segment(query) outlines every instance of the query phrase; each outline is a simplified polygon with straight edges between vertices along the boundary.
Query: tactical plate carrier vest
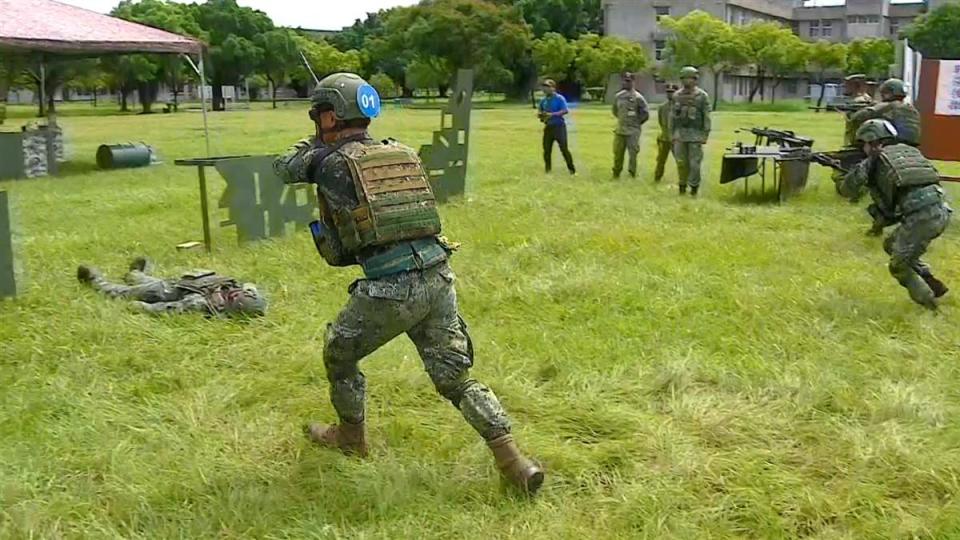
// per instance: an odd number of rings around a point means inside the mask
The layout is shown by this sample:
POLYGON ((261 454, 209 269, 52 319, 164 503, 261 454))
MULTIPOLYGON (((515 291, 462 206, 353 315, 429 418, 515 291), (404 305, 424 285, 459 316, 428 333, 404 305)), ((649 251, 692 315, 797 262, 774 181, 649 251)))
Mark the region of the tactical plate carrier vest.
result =
POLYGON ((218 275, 211 271, 198 270, 185 274, 177 281, 175 286, 179 289, 202 295, 208 297, 224 289, 237 289, 241 287, 236 280, 218 275))
POLYGON ((896 144, 891 146, 884 147, 879 155, 875 177, 875 187, 882 197, 884 205, 891 209, 900 206, 899 210, 904 213, 916 210, 935 202, 939 202, 939 197, 919 197, 911 196, 917 188, 939 185, 939 173, 921 153, 917 148, 904 144, 896 144))
POLYGON ((698 89, 693 92, 679 91, 674 94, 673 109, 674 113, 673 118, 674 126, 681 128, 703 129, 704 115, 699 105, 701 100, 704 99, 701 91, 698 89))
POLYGON ((427 176, 417 155, 412 149, 394 141, 387 141, 376 145, 348 144, 339 151, 346 158, 354 183, 359 204, 354 210, 342 209, 332 216, 340 240, 345 250, 352 253, 357 253, 365 248, 388 245, 396 242, 434 236, 440 233, 441 225, 435 198, 427 176))

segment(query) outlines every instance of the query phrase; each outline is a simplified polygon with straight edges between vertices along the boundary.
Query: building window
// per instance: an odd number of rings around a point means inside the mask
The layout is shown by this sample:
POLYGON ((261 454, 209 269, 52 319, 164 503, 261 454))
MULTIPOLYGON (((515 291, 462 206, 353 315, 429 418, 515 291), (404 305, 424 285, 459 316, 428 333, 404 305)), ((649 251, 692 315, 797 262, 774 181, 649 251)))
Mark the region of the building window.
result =
POLYGON ((821 23, 821 35, 824 37, 832 37, 832 21, 828 20, 822 20, 821 23))
POLYGON ((880 19, 878 15, 856 15, 848 17, 848 22, 852 24, 878 24, 880 19))
POLYGON ((657 40, 654 42, 655 50, 655 60, 662 60, 663 58, 664 51, 666 47, 666 42, 663 40, 657 40))
POLYGON ((655 9, 656 19, 659 22, 662 17, 670 15, 670 6, 655 6, 654 9, 655 9))
POLYGON ((820 21, 811 21, 809 28, 809 37, 814 38, 820 36, 820 21))

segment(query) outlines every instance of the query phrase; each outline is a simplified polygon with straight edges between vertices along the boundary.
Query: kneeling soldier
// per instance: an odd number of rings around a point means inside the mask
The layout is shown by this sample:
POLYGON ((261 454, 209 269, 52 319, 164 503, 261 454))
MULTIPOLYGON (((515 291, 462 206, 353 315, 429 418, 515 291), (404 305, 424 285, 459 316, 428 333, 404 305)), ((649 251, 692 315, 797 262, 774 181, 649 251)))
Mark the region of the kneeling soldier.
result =
POLYGON ((877 210, 886 216, 885 224, 900 224, 884 242, 884 249, 890 256, 889 270, 915 302, 931 309, 937 309, 937 299, 948 292, 947 287, 933 275, 929 267, 920 260, 932 241, 941 235, 949 224, 952 211, 946 202, 938 173, 931 163, 914 147, 897 141, 897 130, 888 120, 873 119, 865 121, 856 134, 856 140, 862 145, 867 158, 859 164, 837 184, 838 193, 849 198, 856 197, 864 187, 868 189, 877 210))

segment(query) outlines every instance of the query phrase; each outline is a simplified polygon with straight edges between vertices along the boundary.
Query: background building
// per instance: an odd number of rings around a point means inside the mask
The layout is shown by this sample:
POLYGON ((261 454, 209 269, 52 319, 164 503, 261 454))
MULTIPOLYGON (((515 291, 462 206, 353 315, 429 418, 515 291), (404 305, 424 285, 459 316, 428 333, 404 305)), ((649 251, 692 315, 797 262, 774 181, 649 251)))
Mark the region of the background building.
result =
MULTIPOLYGON (((607 35, 623 37, 641 43, 657 62, 662 60, 669 33, 657 23, 662 16, 681 17, 695 10, 702 10, 735 26, 741 26, 757 20, 779 22, 791 28, 799 37, 812 41, 822 39, 838 42, 845 42, 860 38, 881 38, 894 39, 899 31, 926 9, 926 2, 893 3, 889 0, 846 0, 844 5, 812 7, 802 0, 602 0, 604 15, 604 30, 607 35)), ((712 76, 702 76, 702 84, 709 93, 719 92, 723 101, 746 101, 755 78, 747 71, 738 74, 725 75, 721 80, 719 89, 713 87, 712 76)), ((805 97, 808 91, 808 79, 799 77, 785 80, 776 90, 776 99, 805 97)), ((641 78, 637 86, 646 96, 663 96, 663 84, 649 76, 641 78)), ((931 8, 951 0, 929 0, 931 8)))

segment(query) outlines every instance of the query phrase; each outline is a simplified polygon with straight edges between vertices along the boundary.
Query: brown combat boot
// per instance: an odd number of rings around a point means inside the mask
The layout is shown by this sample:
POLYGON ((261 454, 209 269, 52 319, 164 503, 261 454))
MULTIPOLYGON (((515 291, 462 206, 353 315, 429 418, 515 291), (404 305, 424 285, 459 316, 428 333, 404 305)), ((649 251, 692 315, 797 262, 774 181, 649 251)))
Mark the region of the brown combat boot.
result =
POLYGON ((533 496, 542 485, 544 480, 544 474, 542 468, 522 454, 510 434, 507 434, 487 442, 495 458, 496 465, 505 479, 525 493, 533 496))
POLYGON ((311 441, 321 446, 339 450, 348 455, 357 455, 361 457, 367 457, 368 449, 365 438, 365 423, 353 424, 342 422, 336 425, 311 424, 305 428, 305 432, 311 441))

